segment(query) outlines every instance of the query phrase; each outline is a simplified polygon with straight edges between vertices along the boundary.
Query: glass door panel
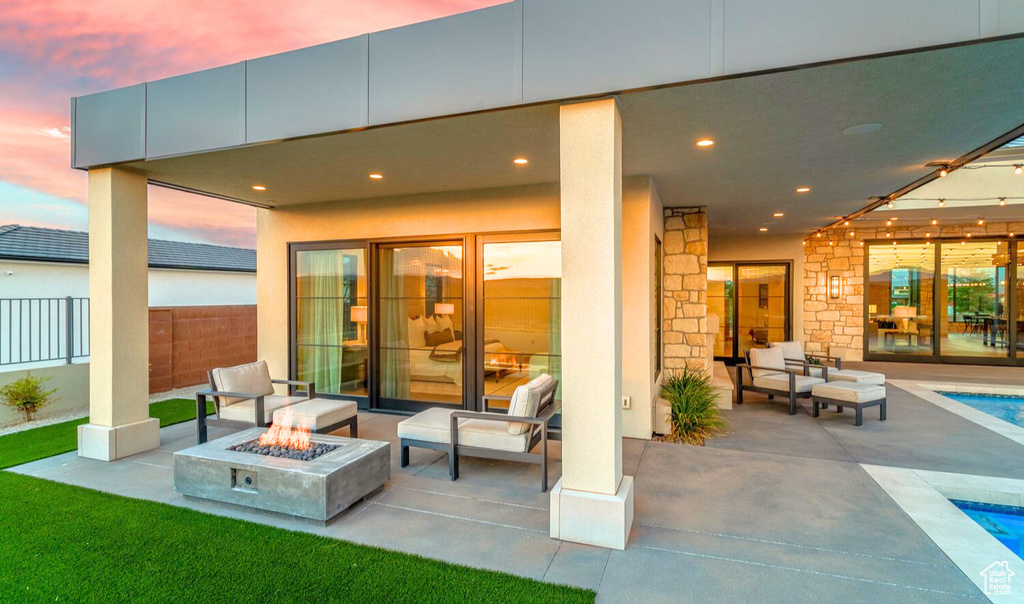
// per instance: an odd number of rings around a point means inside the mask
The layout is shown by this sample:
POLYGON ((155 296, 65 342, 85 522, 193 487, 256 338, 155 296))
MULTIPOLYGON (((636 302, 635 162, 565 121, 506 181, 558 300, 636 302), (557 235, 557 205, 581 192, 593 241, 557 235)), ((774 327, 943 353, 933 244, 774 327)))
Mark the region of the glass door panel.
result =
POLYGON ((483 344, 481 360, 484 380, 483 393, 510 396, 516 387, 541 374, 547 374, 561 381, 560 289, 561 285, 561 243, 557 241, 548 241, 483 243, 483 344))
POLYGON ((736 331, 739 347, 737 351, 738 356, 743 356, 751 347, 763 348, 770 342, 783 341, 788 340, 789 317, 788 312, 788 265, 739 265, 737 269, 736 324, 736 331))
POLYGON ((735 332, 733 321, 734 314, 735 289, 733 279, 734 268, 731 264, 726 266, 708 266, 708 284, 707 299, 709 315, 713 314, 718 317, 718 332, 714 342, 714 357, 733 357, 735 332))
POLYGON ((1013 297, 1015 303, 1014 316, 1011 321, 1011 325, 1015 326, 1016 342, 1016 356, 1018 360, 1024 359, 1024 246, 1017 242, 1015 276, 1015 283, 1009 295, 1013 297))
POLYGON ((1003 358, 1008 356, 1010 323, 1008 314, 1007 277, 1009 266, 1008 241, 966 242, 943 242, 940 252, 941 262, 940 297, 945 303, 945 312, 938 313, 941 326, 940 355, 950 357, 980 357, 1003 358))
POLYGON ((366 331, 368 316, 368 302, 366 256, 365 248, 346 249, 299 250, 295 252, 295 358, 297 379, 315 382, 317 392, 329 395, 368 396, 368 357, 366 331))
POLYGON ((379 379, 380 407, 403 410, 414 410, 423 407, 423 403, 435 403, 461 407, 463 403, 463 248, 460 242, 440 242, 436 244, 388 245, 379 247, 379 379))
POLYGON ((934 248, 928 242, 891 245, 880 244, 869 246, 868 316, 867 353, 907 355, 932 355, 934 347, 933 301, 935 282, 934 248))

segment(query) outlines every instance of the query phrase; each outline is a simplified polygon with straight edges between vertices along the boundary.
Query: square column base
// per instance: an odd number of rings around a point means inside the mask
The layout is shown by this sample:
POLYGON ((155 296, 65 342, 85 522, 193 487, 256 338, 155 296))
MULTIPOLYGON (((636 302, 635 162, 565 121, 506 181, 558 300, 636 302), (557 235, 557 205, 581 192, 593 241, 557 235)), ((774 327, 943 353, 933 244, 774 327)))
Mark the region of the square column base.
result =
POLYGON ((633 519, 633 476, 623 476, 616 493, 612 495, 565 489, 560 478, 551 492, 550 507, 550 534, 552 538, 624 551, 629 536, 633 519))
POLYGON ((160 421, 156 418, 150 418, 142 421, 113 427, 88 424, 78 426, 78 456, 87 458, 108 461, 124 458, 145 451, 157 448, 160 444, 160 421))

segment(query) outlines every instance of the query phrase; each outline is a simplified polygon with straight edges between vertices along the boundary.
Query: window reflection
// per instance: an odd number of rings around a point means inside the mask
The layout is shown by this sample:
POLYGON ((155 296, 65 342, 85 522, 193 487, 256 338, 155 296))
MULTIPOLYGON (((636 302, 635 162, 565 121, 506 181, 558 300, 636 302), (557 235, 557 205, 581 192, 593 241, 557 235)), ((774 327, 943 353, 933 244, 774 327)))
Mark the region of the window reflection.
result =
POLYGON ((868 310, 868 351, 876 353, 927 355, 933 354, 933 299, 935 272, 934 250, 929 243, 909 243, 894 245, 874 245, 869 247, 868 310))
POLYGON ((484 280, 483 292, 484 298, 483 369, 485 394, 511 395, 514 388, 545 372, 561 381, 560 309, 561 261, 559 241, 535 241, 537 242, 488 243, 483 246, 484 280))
POLYGON ((315 382, 318 393, 367 395, 368 359, 365 335, 368 299, 365 249, 351 249, 296 251, 296 345, 297 379, 315 382))
POLYGON ((1008 352, 1007 278, 1008 260, 1008 243, 1004 241, 943 243, 940 251, 942 274, 940 281, 940 298, 946 302, 945 312, 940 312, 941 332, 941 354, 948 356, 991 357, 1006 357, 1008 352))
POLYGON ((380 392, 382 399, 411 400, 461 406, 463 401, 463 249, 458 243, 425 246, 381 247, 380 252, 380 392))

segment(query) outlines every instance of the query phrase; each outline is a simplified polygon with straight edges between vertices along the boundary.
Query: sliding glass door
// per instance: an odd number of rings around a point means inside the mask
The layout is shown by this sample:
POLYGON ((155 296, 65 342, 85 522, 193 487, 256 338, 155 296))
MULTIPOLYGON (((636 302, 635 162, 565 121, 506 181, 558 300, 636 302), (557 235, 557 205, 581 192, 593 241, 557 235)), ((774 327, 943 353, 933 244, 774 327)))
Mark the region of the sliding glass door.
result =
POLYGON ((561 381, 560 295, 561 291, 561 246, 555 235, 536 241, 523 241, 521 235, 516 237, 500 236, 481 238, 482 264, 481 268, 482 294, 482 347, 479 363, 480 395, 511 395, 516 387, 542 374, 548 374, 561 381))
POLYGON ((381 245, 378 249, 379 317, 378 323, 380 408, 413 412, 430 405, 463 406, 464 362, 465 344, 463 334, 463 246, 461 241, 440 241, 428 243, 381 245))
POLYGON ((543 373, 561 379, 561 249, 558 232, 462 236, 431 240, 296 243, 291 245, 291 376, 316 383, 319 395, 358 400, 360 408, 409 413, 435 406, 480 410, 483 395, 511 395, 516 387, 543 373))
POLYGON ((314 247, 295 251, 293 258, 293 338, 292 374, 299 380, 315 382, 318 392, 328 395, 343 395, 365 400, 369 392, 369 358, 367 342, 368 301, 367 254, 365 247, 343 247, 332 249, 318 249, 314 247))
POLYGON ((866 256, 867 288, 865 320, 865 350, 867 360, 897 360, 989 364, 1013 364, 1020 355, 1024 320, 1021 316, 1021 293, 1024 286, 1019 277, 1021 260, 1019 245, 1015 239, 965 240, 933 240, 898 242, 869 242, 866 256))
POLYGON ((714 357, 730 362, 740 359, 752 348, 763 348, 770 342, 789 340, 791 331, 790 302, 790 263, 724 263, 711 263, 708 268, 708 312, 718 316, 719 326, 714 345, 714 357))

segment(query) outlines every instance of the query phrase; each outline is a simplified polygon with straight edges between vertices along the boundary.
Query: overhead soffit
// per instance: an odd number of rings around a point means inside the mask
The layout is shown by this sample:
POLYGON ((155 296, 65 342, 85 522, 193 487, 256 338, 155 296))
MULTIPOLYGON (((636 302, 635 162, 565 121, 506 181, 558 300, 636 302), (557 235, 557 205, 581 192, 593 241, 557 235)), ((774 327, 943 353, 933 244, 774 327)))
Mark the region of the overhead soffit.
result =
MULTIPOLYGON (((1017 77, 1024 67, 1024 40, 1014 39, 741 78, 628 93, 619 96, 623 125, 623 169, 627 175, 652 174, 665 206, 707 205, 716 236, 757 235, 759 226, 773 234, 802 235, 864 206, 871 196, 884 195, 928 173, 927 162, 954 159, 1024 123, 1024 79, 1017 77), (883 129, 867 135, 844 135, 843 128, 864 122, 881 122, 883 129), (708 135, 717 142, 709 149, 696 148, 694 141, 708 135), (807 195, 794 192, 802 184, 813 188, 807 195), (771 216, 776 210, 786 213, 780 220, 771 216)), ((545 104, 131 164, 149 173, 151 180, 252 202, 285 205, 558 182, 558 105, 545 104), (514 166, 513 158, 529 157, 528 166, 514 166), (367 178, 372 171, 385 175, 379 182, 367 178), (268 188, 259 194, 250 187, 258 183, 268 188)))

